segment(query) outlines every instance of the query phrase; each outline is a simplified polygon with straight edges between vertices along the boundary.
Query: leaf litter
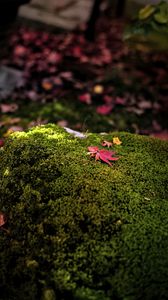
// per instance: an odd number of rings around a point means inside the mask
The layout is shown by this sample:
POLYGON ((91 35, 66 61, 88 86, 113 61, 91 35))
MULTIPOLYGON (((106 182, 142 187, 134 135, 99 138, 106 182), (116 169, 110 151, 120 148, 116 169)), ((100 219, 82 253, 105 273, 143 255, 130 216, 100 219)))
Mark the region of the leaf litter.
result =
MULTIPOLYGON (((0 101, 1 117, 0 133, 3 133, 10 128, 9 120, 20 118, 20 121, 14 129, 30 127, 32 123, 37 123, 39 118, 38 110, 38 106, 42 104, 47 106, 50 103, 61 102, 64 100, 70 106, 73 102, 81 111, 84 107, 86 113, 90 114, 92 112, 98 115, 99 120, 105 120, 105 125, 97 127, 90 122, 89 129, 94 130, 98 128, 103 131, 105 127, 112 130, 127 130, 138 133, 158 135, 167 130, 167 112, 168 107, 167 96, 168 86, 167 81, 168 65, 167 54, 149 53, 136 53, 127 47, 122 40, 122 34, 124 26, 123 20, 113 20, 106 18, 100 18, 96 30, 96 37, 94 43, 88 42, 84 37, 83 29, 79 29, 73 32, 66 32, 55 34, 22 26, 15 31, 11 39, 11 55, 4 60, 3 64, 21 71, 24 77, 24 86, 18 87, 14 90, 6 97, 1 97, 0 101), (37 106, 37 116, 31 112, 32 105, 37 106), (157 128, 153 124, 160 124, 157 128)), ((67 118, 59 112, 57 116, 52 116, 52 110, 50 115, 46 120, 43 116, 40 123, 53 122, 58 123, 67 118)), ((74 125, 73 118, 68 120, 68 126, 74 129, 82 129, 83 123, 80 116, 74 125)))

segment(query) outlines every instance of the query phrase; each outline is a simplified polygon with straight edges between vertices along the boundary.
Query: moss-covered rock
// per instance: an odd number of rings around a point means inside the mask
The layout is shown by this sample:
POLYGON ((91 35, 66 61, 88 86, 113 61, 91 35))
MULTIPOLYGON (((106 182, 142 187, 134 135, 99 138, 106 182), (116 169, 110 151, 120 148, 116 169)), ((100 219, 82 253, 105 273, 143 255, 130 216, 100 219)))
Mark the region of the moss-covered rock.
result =
POLYGON ((111 134, 104 136, 96 134, 88 134, 86 139, 76 138, 54 125, 47 125, 34 128, 27 132, 19 132, 11 135, 0 152, 0 211, 8 218, 3 231, 0 227, 0 299, 7 300, 53 300, 57 299, 94 300, 139 300, 168 299, 168 199, 167 195, 168 143, 152 138, 125 133, 119 133, 118 137, 122 140, 122 144, 114 147, 120 159, 110 167, 100 161, 96 161, 87 154, 87 146, 99 146, 104 138, 110 141, 115 134, 111 134))

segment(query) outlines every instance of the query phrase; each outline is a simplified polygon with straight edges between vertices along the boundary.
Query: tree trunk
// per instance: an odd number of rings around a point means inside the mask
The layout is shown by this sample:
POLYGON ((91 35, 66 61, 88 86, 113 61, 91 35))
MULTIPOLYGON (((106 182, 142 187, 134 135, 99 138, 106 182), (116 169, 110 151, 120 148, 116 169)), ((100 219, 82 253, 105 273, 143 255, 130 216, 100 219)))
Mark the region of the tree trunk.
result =
POLYGON ((102 2, 102 0, 95 0, 93 6, 89 20, 87 24, 87 29, 86 27, 85 35, 86 39, 90 41, 94 41, 95 35, 95 29, 96 23, 99 17, 100 13, 100 5, 102 2))
POLYGON ((123 16, 124 14, 125 8, 126 0, 119 0, 117 1, 116 12, 116 17, 118 17, 118 18, 123 16))

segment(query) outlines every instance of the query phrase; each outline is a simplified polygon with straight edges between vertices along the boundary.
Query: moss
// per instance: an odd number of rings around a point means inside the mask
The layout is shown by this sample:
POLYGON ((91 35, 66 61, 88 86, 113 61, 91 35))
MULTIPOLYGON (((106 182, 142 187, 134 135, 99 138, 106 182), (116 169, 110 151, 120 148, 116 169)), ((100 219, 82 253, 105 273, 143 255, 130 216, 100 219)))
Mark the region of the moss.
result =
POLYGON ((167 169, 168 143, 152 138, 125 133, 116 133, 122 141, 122 145, 114 147, 121 158, 110 167, 106 164, 94 161, 87 154, 87 146, 95 145, 99 146, 102 139, 111 140, 115 133, 104 136, 96 134, 88 134, 86 139, 79 139, 73 137, 55 125, 48 125, 33 128, 26 133, 20 132, 12 134, 8 139, 5 146, 0 153, 0 211, 6 215, 7 221, 5 227, 8 231, 0 230, 0 278, 1 300, 37 300, 41 299, 50 300, 58 299, 93 300, 139 300, 168 299, 168 287, 167 283, 168 271, 168 228, 167 169))

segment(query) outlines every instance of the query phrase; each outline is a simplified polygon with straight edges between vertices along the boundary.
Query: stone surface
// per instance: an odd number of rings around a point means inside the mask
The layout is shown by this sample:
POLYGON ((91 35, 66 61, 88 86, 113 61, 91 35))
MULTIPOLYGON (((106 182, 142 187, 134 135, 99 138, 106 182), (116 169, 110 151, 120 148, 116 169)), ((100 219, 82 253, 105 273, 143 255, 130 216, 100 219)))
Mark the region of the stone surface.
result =
POLYGON ((87 21, 90 13, 91 8, 93 4, 93 0, 64 0, 60 2, 58 1, 50 0, 46 1, 42 0, 34 0, 28 5, 22 6, 20 9, 19 15, 28 19, 51 25, 65 29, 73 29, 80 24, 87 21))
POLYGON ((24 85, 24 83, 23 72, 19 71, 20 70, 15 70, 15 69, 4 66, 0 66, 0 97, 7 96, 8 96, 15 87, 20 87, 24 85))

